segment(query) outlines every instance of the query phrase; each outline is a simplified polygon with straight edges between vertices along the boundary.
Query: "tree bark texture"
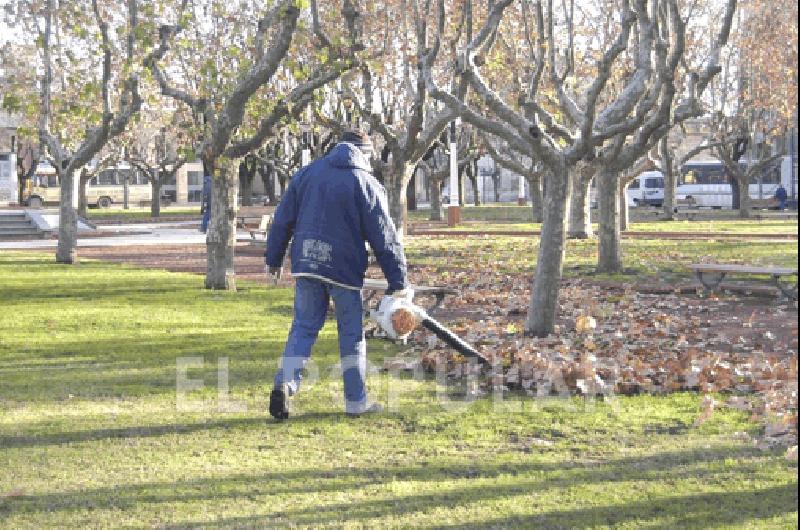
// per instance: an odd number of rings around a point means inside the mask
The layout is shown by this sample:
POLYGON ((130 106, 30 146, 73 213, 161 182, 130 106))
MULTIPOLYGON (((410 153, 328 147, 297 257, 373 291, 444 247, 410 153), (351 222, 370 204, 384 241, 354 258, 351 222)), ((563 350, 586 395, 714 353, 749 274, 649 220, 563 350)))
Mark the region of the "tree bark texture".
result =
POLYGON ((441 193, 442 189, 442 181, 431 178, 429 181, 430 191, 430 215, 429 219, 432 221, 440 221, 444 220, 444 209, 443 209, 441 193))
POLYGON ((749 188, 749 172, 741 176, 737 175, 737 179, 739 192, 739 203, 738 214, 739 218, 746 219, 750 218, 752 216, 751 199, 749 188))
POLYGON ((276 204, 276 200, 275 179, 273 171, 262 165, 260 169, 260 173, 265 190, 267 196, 268 204, 272 205, 276 204))
POLYGON ((252 186, 257 166, 254 161, 248 164, 248 159, 243 159, 239 165, 239 173, 241 197, 241 206, 252 206, 252 186))
POLYGON ((88 201, 86 189, 89 178, 87 178, 86 170, 84 168, 79 179, 78 200, 78 215, 82 217, 86 218, 88 214, 88 201))
POLYGON ((537 263, 526 324, 526 332, 532 336, 543 337, 553 333, 557 314, 559 290, 565 251, 567 216, 571 184, 565 163, 562 159, 560 166, 546 176, 546 191, 544 203, 544 216, 537 263))
POLYGON ((407 207, 408 211, 417 211, 416 194, 416 172, 415 168, 412 172, 412 176, 410 181, 407 186, 406 193, 407 207))
POLYGON ((598 225, 599 245, 597 271, 604 273, 617 273, 622 271, 620 236, 620 195, 619 191, 621 187, 618 182, 618 174, 610 170, 603 169, 598 176, 598 193, 599 221, 598 225))
POLYGON ((677 174, 671 164, 664 167, 664 182, 665 180, 663 207, 664 220, 674 220, 675 216, 675 197, 676 193, 677 174))
POLYGON ((477 171, 473 168, 468 172, 469 179, 472 186, 473 194, 473 201, 475 206, 481 206, 480 191, 478 185, 478 175, 477 171))
POLYGON ((207 237, 207 273, 205 283, 206 289, 236 290, 234 270, 234 254, 236 235, 236 228, 235 221, 238 180, 237 164, 231 160, 220 158, 216 163, 216 169, 213 174, 212 185, 211 213, 207 237))
POLYGON ((570 205, 568 237, 571 239, 588 239, 593 237, 593 231, 591 223, 591 203, 590 191, 591 177, 587 178, 587 172, 579 167, 574 168, 570 176, 572 180, 572 193, 570 205))
POLYGON ((151 188, 152 192, 151 205, 151 217, 156 218, 160 217, 161 209, 160 210, 161 204, 160 200, 162 183, 160 176, 158 173, 151 180, 151 188))
POLYGON ((411 178, 414 167, 407 164, 399 163, 385 167, 384 176, 384 185, 386 190, 389 207, 389 212, 401 241, 404 237, 407 225, 407 199, 406 190, 411 178))
POLYGON ((542 223, 543 219, 543 201, 544 203, 542 184, 542 177, 538 175, 528 177, 528 182, 530 191, 533 220, 534 223, 542 223))
POLYGON ((56 255, 56 262, 63 264, 74 264, 78 263, 77 249, 77 214, 73 205, 74 195, 74 171, 69 170, 64 172, 60 176, 60 205, 59 209, 60 213, 59 220, 58 243, 56 255))
POLYGON ((499 187, 500 183, 500 179, 499 175, 495 176, 492 176, 493 187, 494 191, 494 200, 495 204, 500 202, 500 191, 499 187))
POLYGON ((619 225, 620 231, 626 231, 629 229, 630 221, 630 210, 627 199, 627 190, 628 182, 620 182, 619 187, 619 225))

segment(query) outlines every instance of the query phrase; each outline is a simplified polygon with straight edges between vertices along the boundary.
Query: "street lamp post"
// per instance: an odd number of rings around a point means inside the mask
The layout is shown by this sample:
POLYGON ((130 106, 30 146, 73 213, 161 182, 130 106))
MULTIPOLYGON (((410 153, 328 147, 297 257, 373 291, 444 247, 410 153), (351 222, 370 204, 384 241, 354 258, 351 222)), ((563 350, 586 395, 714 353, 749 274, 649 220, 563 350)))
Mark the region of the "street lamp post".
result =
POLYGON ((456 122, 455 120, 450 123, 450 156, 449 160, 450 164, 449 202, 448 209, 448 226, 453 227, 460 223, 461 218, 460 213, 460 208, 458 194, 458 159, 456 133, 456 122))
POLYGON ((525 178, 521 174, 518 178, 518 206, 525 206, 527 203, 526 199, 525 186, 525 178))

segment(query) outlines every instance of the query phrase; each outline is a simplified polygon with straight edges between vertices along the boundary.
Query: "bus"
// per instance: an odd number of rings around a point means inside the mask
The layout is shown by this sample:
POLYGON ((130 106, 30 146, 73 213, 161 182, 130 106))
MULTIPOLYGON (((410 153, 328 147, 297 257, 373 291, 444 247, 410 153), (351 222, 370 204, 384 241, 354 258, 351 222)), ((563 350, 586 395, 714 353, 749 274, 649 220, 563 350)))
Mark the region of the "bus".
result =
MULTIPOLYGON (((123 204, 125 200, 125 190, 127 182, 129 204, 134 204, 152 201, 152 188, 144 173, 124 163, 114 167, 103 169, 87 183, 86 192, 88 204, 95 205, 99 208, 108 208, 115 204, 123 204)), ((60 181, 54 167, 47 162, 38 163, 37 169, 30 184, 24 191, 24 200, 26 205, 32 208, 41 208, 48 205, 58 205, 60 200, 60 181)), ((74 175, 77 183, 79 172, 74 175)))
MULTIPOLYGON (((733 191, 730 176, 721 161, 688 161, 681 169, 676 188, 676 198, 680 200, 692 197, 697 206, 718 209, 734 207, 733 191)), ((794 174, 792 157, 784 156, 763 170, 758 175, 754 175, 749 184, 749 196, 753 199, 769 199, 773 197, 779 185, 782 184, 791 198, 796 200, 797 194, 796 176, 794 174)), ((747 160, 738 162, 743 167, 747 167, 747 160)))

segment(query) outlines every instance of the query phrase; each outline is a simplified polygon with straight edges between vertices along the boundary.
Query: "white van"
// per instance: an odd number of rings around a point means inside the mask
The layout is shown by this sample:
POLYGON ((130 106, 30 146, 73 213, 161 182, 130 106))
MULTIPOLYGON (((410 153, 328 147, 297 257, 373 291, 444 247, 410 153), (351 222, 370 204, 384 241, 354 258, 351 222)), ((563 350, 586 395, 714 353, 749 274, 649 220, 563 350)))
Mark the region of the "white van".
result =
POLYGON ((665 180, 663 174, 659 171, 648 171, 643 173, 633 180, 628 187, 626 193, 629 206, 654 206, 659 207, 663 205, 664 197, 665 180))

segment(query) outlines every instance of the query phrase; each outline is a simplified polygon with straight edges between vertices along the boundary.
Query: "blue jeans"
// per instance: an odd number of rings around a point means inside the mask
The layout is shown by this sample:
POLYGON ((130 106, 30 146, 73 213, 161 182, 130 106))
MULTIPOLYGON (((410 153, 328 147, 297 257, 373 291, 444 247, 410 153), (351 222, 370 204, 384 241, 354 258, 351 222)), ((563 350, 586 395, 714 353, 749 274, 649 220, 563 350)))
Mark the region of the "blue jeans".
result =
POLYGON ((363 304, 360 291, 341 287, 314 278, 298 277, 295 284, 294 318, 283 355, 280 368, 275 377, 275 385, 287 384, 290 396, 297 392, 302 378, 302 371, 310 357, 312 348, 320 330, 324 324, 330 298, 334 301, 338 327, 338 336, 347 413, 361 413, 367 408, 367 398, 365 385, 366 369, 366 344, 363 332, 363 304))

